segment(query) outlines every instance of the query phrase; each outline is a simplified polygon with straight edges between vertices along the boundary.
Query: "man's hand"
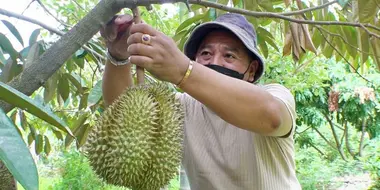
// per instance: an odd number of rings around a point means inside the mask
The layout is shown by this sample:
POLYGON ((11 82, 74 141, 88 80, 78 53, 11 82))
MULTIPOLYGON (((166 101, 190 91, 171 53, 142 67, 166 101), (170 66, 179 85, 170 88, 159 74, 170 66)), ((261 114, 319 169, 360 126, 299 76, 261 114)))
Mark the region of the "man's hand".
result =
POLYGON ((118 15, 114 17, 111 21, 107 23, 107 25, 100 29, 101 36, 105 39, 107 47, 111 55, 116 59, 120 60, 124 60, 128 58, 129 56, 127 49, 128 48, 127 41, 129 34, 130 27, 133 23, 133 16, 127 14, 125 15, 118 15))
POLYGON ((144 68, 160 80, 167 81, 172 83, 177 84, 181 81, 187 69, 189 62, 189 58, 179 50, 175 42, 169 37, 150 26, 142 23, 143 24, 134 24, 130 29, 130 36, 127 41, 128 45, 128 52, 130 55, 130 61, 131 63, 144 68), (142 39, 143 34, 147 34, 150 35, 150 44, 143 44, 142 39))

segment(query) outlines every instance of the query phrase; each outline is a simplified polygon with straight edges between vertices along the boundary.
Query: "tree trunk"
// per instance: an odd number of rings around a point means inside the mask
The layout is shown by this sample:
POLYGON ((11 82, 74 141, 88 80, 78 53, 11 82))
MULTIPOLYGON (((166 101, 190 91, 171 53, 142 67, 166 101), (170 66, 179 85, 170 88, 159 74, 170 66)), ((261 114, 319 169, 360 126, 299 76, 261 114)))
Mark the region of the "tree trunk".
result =
POLYGON ((12 175, 8 170, 4 164, 4 163, 0 161, 0 190, 17 190, 16 182, 15 181, 12 175))
POLYGON ((309 143, 310 147, 311 146, 316 150, 324 157, 325 157, 325 154, 322 152, 324 151, 322 151, 318 148, 312 143, 309 143))
POLYGON ((366 121, 368 120, 364 119, 363 118, 362 125, 362 129, 361 134, 362 132, 359 146, 359 156, 362 157, 362 152, 364 145, 364 139, 366 131, 366 121))
POLYGON ((342 159, 345 161, 347 161, 347 159, 342 149, 342 147, 338 137, 338 135, 335 129, 334 125, 332 121, 328 116, 329 115, 323 114, 326 119, 327 120, 332 131, 333 135, 336 145, 337 148, 339 153, 340 154, 342 159))
POLYGON ((349 137, 349 133, 348 131, 347 120, 344 125, 345 135, 346 133, 345 138, 345 140, 346 148, 351 156, 355 159, 356 158, 355 154, 352 149, 350 144, 349 137))

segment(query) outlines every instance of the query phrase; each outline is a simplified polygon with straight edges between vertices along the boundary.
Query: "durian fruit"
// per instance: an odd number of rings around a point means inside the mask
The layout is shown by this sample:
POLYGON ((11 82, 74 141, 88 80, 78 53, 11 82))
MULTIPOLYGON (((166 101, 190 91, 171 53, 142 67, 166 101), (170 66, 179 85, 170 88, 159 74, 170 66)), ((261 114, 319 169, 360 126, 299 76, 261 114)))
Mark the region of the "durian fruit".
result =
POLYGON ((84 146, 84 152, 96 174, 106 182, 106 183, 129 188, 133 190, 157 190, 167 185, 176 174, 181 161, 183 132, 183 112, 180 103, 175 99, 175 95, 166 83, 160 82, 161 83, 147 84, 130 87, 125 91, 119 97, 114 103, 107 108, 91 130, 87 140, 84 146))

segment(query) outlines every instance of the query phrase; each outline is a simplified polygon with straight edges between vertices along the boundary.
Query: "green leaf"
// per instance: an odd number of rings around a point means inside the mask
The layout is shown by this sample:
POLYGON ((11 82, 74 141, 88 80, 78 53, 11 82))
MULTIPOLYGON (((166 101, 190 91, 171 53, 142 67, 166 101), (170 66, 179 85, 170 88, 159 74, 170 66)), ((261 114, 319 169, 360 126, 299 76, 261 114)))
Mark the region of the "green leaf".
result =
POLYGON ((265 41, 258 36, 258 40, 259 39, 259 37, 261 42, 259 44, 260 50, 266 59, 267 57, 268 59, 268 50, 269 52, 267 45, 265 41))
POLYGON ((68 99, 70 92, 70 86, 68 80, 65 76, 66 75, 61 75, 60 79, 59 77, 58 87, 58 91, 63 100, 66 101, 68 99))
POLYGON ((26 116, 24 112, 25 111, 20 110, 19 113, 20 122, 23 129, 24 130, 26 130, 28 128, 28 124, 26 116))
POLYGON ((33 136, 32 132, 30 132, 27 138, 28 138, 27 140, 28 142, 29 147, 35 139, 34 134, 33 136))
POLYGON ((89 107, 94 105, 98 102, 99 102, 102 97, 102 80, 99 80, 91 90, 89 94, 88 99, 87 106, 89 107))
POLYGON ((32 190, 38 190, 38 175, 37 168, 30 152, 21 136, 19 135, 12 122, 5 114, 1 108, 0 111, 0 158, 11 173, 15 178, 25 189, 32 190))
POLYGON ((9 22, 5 20, 2 20, 2 21, 6 27, 10 30, 13 35, 15 36, 22 46, 24 46, 23 40, 20 34, 13 24, 12 24, 9 22))
POLYGON ((79 58, 83 58, 87 55, 87 51, 86 51, 82 48, 78 49, 75 53, 75 57, 79 58))
POLYGON ((63 140, 63 136, 62 133, 57 130, 53 130, 55 129, 52 130, 54 134, 59 140, 63 140))
POLYGON ((14 59, 19 56, 18 55, 18 54, 9 40, 4 34, 0 33, 0 47, 6 52, 14 59))
MULTIPOLYGON (((79 134, 80 129, 83 125, 89 116, 89 114, 87 113, 80 115, 78 119, 75 122, 72 127, 72 130, 76 138, 79 139, 78 136, 78 132, 79 134)), ((68 135, 67 134, 65 141, 65 147, 67 148, 71 144, 74 139, 74 138, 68 135)))
POLYGON ((88 97, 89 93, 87 92, 83 94, 80 100, 79 109, 80 110, 85 109, 87 107, 88 97))
POLYGON ((56 91, 58 84, 58 73, 54 73, 47 81, 44 86, 44 102, 47 103, 52 100, 53 97, 56 91))
POLYGON ((260 0, 249 0, 247 1, 243 1, 244 3, 244 9, 253 11, 257 11, 259 7, 258 8, 259 3, 258 1, 260 0))
POLYGON ((13 88, 8 85, 1 82, 0 83, 0 99, 1 99, 15 106, 25 110, 30 113, 51 124, 71 135, 73 135, 69 128, 67 127, 65 123, 49 110, 46 110, 42 105, 35 102, 34 100, 13 88))
POLYGON ((91 127, 88 123, 83 125, 82 125, 79 130, 75 134, 78 140, 78 148, 79 148, 85 144, 83 143, 85 143, 89 133, 91 127))
POLYGON ((180 32, 184 29, 200 20, 204 17, 205 17, 206 14, 199 14, 197 15, 196 15, 186 20, 178 26, 178 27, 175 33, 176 34, 180 32))
POLYGON ((32 33, 30 37, 29 38, 29 46, 34 45, 32 44, 36 43, 38 37, 40 33, 40 29, 35 29, 32 33))
POLYGON ((28 55, 26 59, 26 62, 24 68, 26 68, 30 66, 33 62, 39 58, 40 54, 40 45, 38 43, 34 43, 31 47, 28 53, 28 55))
POLYGON ((380 0, 379 2, 375 2, 378 0, 359 0, 357 1, 358 5, 358 10, 359 22, 364 23, 372 23, 377 14, 379 6, 380 0))
POLYGON ((4 66, 7 62, 7 61, 4 56, 4 54, 1 47, 0 48, 0 64, 1 62, 4 66))
POLYGON ((351 1, 352 0, 338 0, 338 2, 341 7, 345 7, 347 3, 351 1))
POLYGON ((352 57, 356 57, 357 51, 354 47, 358 47, 357 42, 357 33, 355 28, 346 26, 340 26, 341 30, 343 33, 344 37, 349 44, 346 44, 346 47, 348 52, 352 57))
POLYGON ((279 50, 277 46, 274 41, 275 38, 274 38, 272 34, 263 28, 262 27, 258 27, 257 29, 257 33, 259 34, 256 34, 262 38, 260 39, 262 39, 269 44, 279 52, 279 50))
POLYGON ((47 136, 44 135, 44 142, 45 140, 44 148, 44 152, 47 154, 45 155, 49 155, 51 151, 51 145, 47 136))
POLYGON ((76 57, 73 58, 73 59, 76 65, 78 65, 82 70, 84 67, 84 58, 76 57))
POLYGON ((359 46, 361 50, 361 63, 364 64, 367 60, 369 55, 368 54, 369 50, 370 52, 370 47, 369 36, 367 32, 359 29, 358 34, 360 34, 360 38, 358 38, 358 42, 360 46, 359 46))
POLYGON ((83 89, 80 80, 79 82, 80 78, 78 77, 77 79, 74 75, 74 73, 66 73, 64 74, 65 76, 71 83, 72 84, 77 88, 78 92, 82 94, 83 93, 83 89))
POLYGON ((21 64, 17 64, 17 63, 16 59, 8 59, 7 63, 4 67, 2 71, 1 80, 3 82, 8 82, 12 80, 13 78, 21 73, 23 69, 23 66, 21 64))
POLYGON ((43 149, 43 136, 40 134, 38 134, 35 140, 35 151, 38 156, 42 151, 43 149))

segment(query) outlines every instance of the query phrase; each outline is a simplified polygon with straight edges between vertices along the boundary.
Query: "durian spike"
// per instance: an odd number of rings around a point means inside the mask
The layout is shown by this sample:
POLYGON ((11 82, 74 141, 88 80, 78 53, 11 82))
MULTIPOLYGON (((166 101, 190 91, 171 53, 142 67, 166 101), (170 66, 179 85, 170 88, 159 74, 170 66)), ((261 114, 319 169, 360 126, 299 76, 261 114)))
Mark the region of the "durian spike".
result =
MULTIPOLYGON (((144 68, 137 66, 136 67, 137 77, 137 81, 138 85, 140 85, 144 84, 144 77, 145 79, 144 72, 144 68)), ((140 13, 138 8, 136 5, 136 7, 132 9, 135 24, 140 23, 141 23, 140 13)))

